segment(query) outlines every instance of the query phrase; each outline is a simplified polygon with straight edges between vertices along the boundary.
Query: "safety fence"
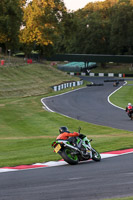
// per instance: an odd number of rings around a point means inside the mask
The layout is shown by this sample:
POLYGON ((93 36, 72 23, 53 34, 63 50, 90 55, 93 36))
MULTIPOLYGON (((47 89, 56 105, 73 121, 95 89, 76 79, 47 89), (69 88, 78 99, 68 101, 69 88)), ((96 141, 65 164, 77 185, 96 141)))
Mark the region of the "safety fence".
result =
POLYGON ((52 89, 55 91, 60 91, 60 90, 72 87, 74 87, 78 86, 83 85, 83 80, 82 79, 79 81, 74 81, 64 82, 60 84, 52 86, 52 89))
POLYGON ((94 76, 102 77, 106 76, 107 77, 122 77, 131 76, 132 78, 133 74, 127 74, 129 75, 120 73, 119 74, 111 73, 89 73, 91 72, 84 73, 80 72, 82 73, 69 72, 71 73, 67 73, 73 76, 77 75, 78 76, 85 76, 96 77, 94 76))

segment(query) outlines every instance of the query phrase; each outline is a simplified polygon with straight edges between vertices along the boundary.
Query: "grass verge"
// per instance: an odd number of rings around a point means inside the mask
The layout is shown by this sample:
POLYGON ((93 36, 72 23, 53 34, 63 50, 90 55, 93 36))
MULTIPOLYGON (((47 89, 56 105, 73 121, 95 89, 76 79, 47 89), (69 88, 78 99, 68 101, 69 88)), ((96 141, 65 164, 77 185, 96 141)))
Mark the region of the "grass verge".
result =
POLYGON ((122 198, 117 198, 105 199, 103 200, 133 200, 133 197, 126 197, 122 198))
POLYGON ((131 102, 133 105, 133 81, 127 81, 127 84, 125 85, 119 90, 110 97, 110 101, 116 105, 121 107, 125 109, 128 103, 131 102))

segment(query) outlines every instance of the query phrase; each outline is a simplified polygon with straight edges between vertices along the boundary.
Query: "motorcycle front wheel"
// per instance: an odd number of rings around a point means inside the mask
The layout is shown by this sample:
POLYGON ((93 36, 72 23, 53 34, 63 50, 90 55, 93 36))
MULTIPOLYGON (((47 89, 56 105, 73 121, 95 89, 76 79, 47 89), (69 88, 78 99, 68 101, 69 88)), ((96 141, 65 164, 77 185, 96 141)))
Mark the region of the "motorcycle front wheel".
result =
POLYGON ((68 148, 64 148, 62 152, 61 153, 62 158, 68 163, 71 165, 73 165, 78 164, 79 160, 78 161, 78 157, 74 150, 68 148))
POLYGON ((92 152, 92 160, 96 161, 100 161, 101 160, 101 156, 100 153, 98 153, 93 147, 92 152))

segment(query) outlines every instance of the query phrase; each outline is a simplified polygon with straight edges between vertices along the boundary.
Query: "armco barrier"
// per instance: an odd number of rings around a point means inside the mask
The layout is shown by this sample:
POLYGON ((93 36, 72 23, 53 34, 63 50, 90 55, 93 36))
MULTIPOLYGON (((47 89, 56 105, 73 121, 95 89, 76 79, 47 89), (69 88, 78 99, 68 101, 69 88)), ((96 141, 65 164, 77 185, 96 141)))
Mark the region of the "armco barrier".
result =
POLYGON ((133 74, 126 74, 118 73, 120 74, 108 73, 96 73, 88 72, 90 73, 83 72, 79 73, 71 72, 69 73, 67 73, 73 76, 75 75, 80 76, 88 76, 92 77, 96 76, 101 77, 121 77, 119 78, 124 77, 133 77, 133 74))
POLYGON ((59 91, 63 89, 70 88, 68 87, 73 87, 83 85, 83 80, 82 79, 79 81, 77 81, 65 82, 58 85, 52 86, 52 89, 55 91, 59 91))

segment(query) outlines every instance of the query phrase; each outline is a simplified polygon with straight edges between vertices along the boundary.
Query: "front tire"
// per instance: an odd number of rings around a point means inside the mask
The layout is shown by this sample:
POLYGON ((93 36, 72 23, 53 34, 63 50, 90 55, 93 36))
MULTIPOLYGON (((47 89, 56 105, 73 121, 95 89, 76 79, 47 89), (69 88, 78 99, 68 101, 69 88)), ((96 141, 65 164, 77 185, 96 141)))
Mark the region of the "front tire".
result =
POLYGON ((75 165, 78 164, 79 161, 78 158, 77 154, 75 154, 75 151, 71 149, 67 148, 64 148, 61 154, 62 158, 68 163, 71 165, 75 165))
POLYGON ((101 156, 100 153, 98 153, 93 147, 92 152, 92 159, 95 161, 100 161, 101 160, 101 156))

